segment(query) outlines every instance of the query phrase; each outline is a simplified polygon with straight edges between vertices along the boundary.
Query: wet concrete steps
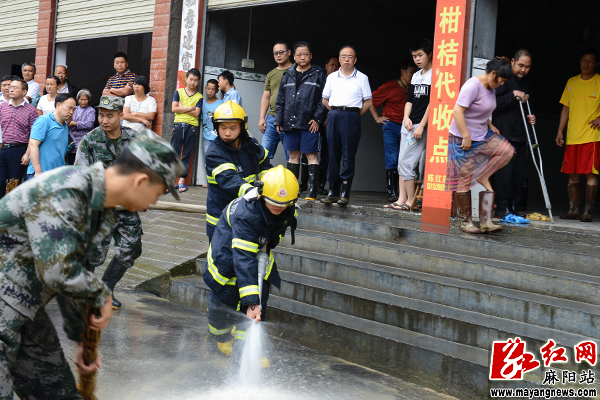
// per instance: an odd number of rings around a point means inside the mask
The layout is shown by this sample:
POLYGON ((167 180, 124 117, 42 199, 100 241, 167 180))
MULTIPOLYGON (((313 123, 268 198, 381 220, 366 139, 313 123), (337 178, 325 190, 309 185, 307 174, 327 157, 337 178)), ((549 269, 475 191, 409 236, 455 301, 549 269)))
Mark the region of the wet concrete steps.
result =
MULTIPOLYGON (((448 306, 441 304, 382 292, 287 271, 279 271, 283 281, 280 290, 273 288, 272 293, 277 296, 318 307, 393 326, 459 344, 479 348, 486 351, 491 349, 493 341, 506 339, 508 337, 519 337, 524 340, 533 348, 541 348, 550 337, 560 345, 571 348, 581 341, 581 335, 556 330, 448 306)), ((579 369, 571 359, 569 364, 565 364, 563 368, 579 369)))
POLYGON ((350 213, 337 213, 324 211, 318 208, 302 209, 299 218, 299 227, 305 230, 347 235, 392 243, 403 244, 441 251, 505 261, 535 265, 596 276, 600 276, 600 236, 594 233, 560 229, 556 230, 510 225, 504 224, 502 234, 484 235, 472 235, 461 232, 457 227, 453 227, 448 234, 444 234, 422 231, 420 222, 402 219, 414 216, 401 213, 377 213, 373 215, 357 215, 350 213))
POLYGON ((276 259, 279 269, 392 294, 413 298, 480 313, 592 337, 596 336, 600 325, 600 306, 502 287, 428 273, 325 254, 289 248, 278 248, 276 259))
MULTIPOLYGON (((365 261, 427 273, 508 288, 595 304, 600 304, 600 294, 597 289, 600 284, 600 277, 526 264, 502 261, 481 257, 476 257, 406 245, 330 233, 302 230, 296 231, 296 244, 290 248, 323 254, 332 254, 355 260, 365 261)), ((289 245, 289 237, 283 245, 289 245)))

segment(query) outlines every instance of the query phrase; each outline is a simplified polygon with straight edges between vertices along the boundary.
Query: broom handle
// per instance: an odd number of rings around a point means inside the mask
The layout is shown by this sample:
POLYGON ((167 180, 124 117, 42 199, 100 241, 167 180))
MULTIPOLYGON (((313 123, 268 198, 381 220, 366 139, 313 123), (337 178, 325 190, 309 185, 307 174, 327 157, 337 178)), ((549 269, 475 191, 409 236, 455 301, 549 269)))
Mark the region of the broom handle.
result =
MULTIPOLYGON (((92 315, 99 315, 99 310, 95 308, 89 308, 88 310, 83 312, 85 326, 83 336, 84 349, 83 358, 86 365, 90 365, 95 362, 98 356, 98 348, 101 337, 101 331, 95 331, 90 328, 90 319, 92 315)), ((78 391, 81 397, 85 400, 98 400, 94 394, 96 383, 96 372, 93 372, 88 375, 80 375, 79 380, 78 391)))

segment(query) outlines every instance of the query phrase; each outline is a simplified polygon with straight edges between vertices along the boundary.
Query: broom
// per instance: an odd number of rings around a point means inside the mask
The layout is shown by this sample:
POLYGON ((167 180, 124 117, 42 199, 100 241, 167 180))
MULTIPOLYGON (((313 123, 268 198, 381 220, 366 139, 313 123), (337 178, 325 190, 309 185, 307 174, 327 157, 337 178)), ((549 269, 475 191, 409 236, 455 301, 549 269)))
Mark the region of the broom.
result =
MULTIPOLYGON (((84 347, 84 352, 83 356, 85 364, 88 365, 95 363, 98 356, 98 347, 101 337, 101 331, 93 330, 91 328, 90 319, 92 315, 99 315, 99 310, 88 307, 83 312, 83 317, 85 325, 84 332, 81 337, 84 347)), ((86 375, 80 374, 79 378, 78 389, 79 395, 83 397, 84 400, 98 400, 94 393, 96 385, 96 371, 86 375)))

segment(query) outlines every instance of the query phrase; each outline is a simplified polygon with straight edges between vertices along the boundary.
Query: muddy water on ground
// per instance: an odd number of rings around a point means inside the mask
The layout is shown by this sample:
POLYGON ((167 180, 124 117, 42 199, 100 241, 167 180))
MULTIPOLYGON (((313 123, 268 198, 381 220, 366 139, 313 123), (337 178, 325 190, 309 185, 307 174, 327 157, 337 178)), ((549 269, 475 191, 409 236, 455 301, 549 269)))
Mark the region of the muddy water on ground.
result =
MULTIPOLYGON (((245 399, 252 400, 365 399, 409 399, 413 400, 454 399, 448 396, 344 361, 273 337, 268 337, 264 344, 272 367, 261 370, 257 386, 239 379, 239 365, 232 368, 231 360, 214 353, 206 341, 207 321, 205 314, 146 294, 117 290, 117 295, 124 308, 115 314, 108 329, 103 333, 100 351, 103 367, 98 376, 97 397, 102 400, 155 400, 245 399)), ((65 337, 57 306, 53 301, 48 308, 69 359, 74 355, 75 345, 65 337)), ((264 328, 268 332, 270 324, 264 324, 264 328)))

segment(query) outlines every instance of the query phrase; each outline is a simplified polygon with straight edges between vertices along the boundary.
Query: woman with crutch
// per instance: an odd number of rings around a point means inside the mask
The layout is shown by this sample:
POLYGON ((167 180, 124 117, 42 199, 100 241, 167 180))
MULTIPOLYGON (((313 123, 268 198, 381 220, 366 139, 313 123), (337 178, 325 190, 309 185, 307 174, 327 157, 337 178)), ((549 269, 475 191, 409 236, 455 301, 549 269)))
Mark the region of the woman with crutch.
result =
MULTIPOLYGON (((531 87, 526 79, 522 79, 529 73, 531 66, 531 56, 528 50, 522 49, 517 51, 511 61, 512 77, 496 90, 496 108, 493 113, 492 120, 495 126, 499 129, 500 133, 515 149, 515 155, 507 165, 495 173, 492 180, 496 195, 496 202, 495 217, 503 218, 510 214, 517 215, 516 205, 521 195, 523 184, 527 176, 527 153, 529 152, 526 127, 523 121, 520 108, 516 99, 519 98, 523 103, 527 102, 527 96, 530 92, 531 87)), ((527 123, 535 125, 535 115, 527 115, 527 123)))
POLYGON ((506 165, 514 155, 514 149, 508 141, 500 135, 498 130, 489 119, 496 106, 495 89, 499 87, 512 76, 510 63, 501 58, 496 58, 487 63, 485 74, 470 78, 461 88, 453 113, 454 118, 449 129, 447 174, 445 191, 455 191, 458 213, 462 220, 461 230, 470 233, 498 232, 502 230, 502 226, 491 223, 495 199, 495 194, 488 178, 497 170, 506 165), (474 225, 471 218, 471 195, 470 188, 477 183, 482 184, 486 190, 479 193, 479 207, 480 229, 474 225))

